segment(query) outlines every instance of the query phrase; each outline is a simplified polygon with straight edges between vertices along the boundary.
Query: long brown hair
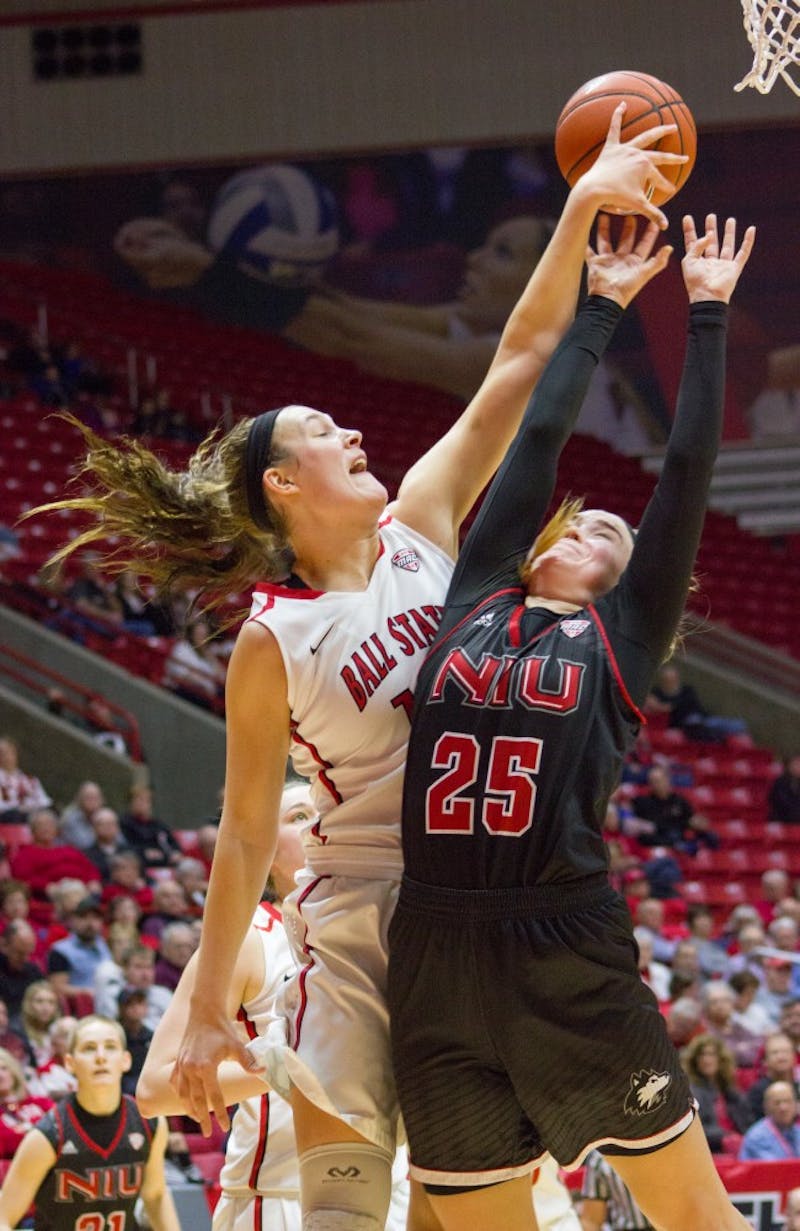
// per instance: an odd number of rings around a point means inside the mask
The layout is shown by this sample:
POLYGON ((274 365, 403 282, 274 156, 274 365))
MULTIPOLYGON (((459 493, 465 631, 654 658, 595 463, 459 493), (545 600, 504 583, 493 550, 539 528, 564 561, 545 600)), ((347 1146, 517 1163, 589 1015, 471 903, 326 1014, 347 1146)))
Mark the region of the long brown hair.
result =
POLYGON ((705 1032, 692 1038, 682 1051, 681 1058, 682 1065, 690 1080, 699 1083, 705 1083, 706 1079, 699 1069, 698 1061, 700 1052, 708 1048, 714 1049, 718 1058, 718 1071, 716 1080, 723 1094, 736 1087, 735 1059, 728 1047, 715 1035, 705 1032))
MULTIPOLYGON (((195 606, 208 611, 258 579, 279 580, 289 572, 291 558, 286 523, 272 508, 268 509, 272 530, 259 530, 248 511, 245 478, 245 453, 252 420, 242 420, 226 433, 212 432, 197 448, 183 471, 173 471, 137 440, 124 437, 110 444, 73 416, 67 413, 60 416, 81 432, 87 451, 72 482, 84 484, 84 493, 42 505, 27 512, 25 517, 66 509, 89 513, 93 523, 53 554, 47 565, 58 566, 80 549, 112 538, 119 542, 101 555, 102 568, 114 574, 129 570, 150 580, 161 597, 190 589, 196 593, 195 606)), ((284 460, 278 450, 274 449, 270 461, 284 460)))

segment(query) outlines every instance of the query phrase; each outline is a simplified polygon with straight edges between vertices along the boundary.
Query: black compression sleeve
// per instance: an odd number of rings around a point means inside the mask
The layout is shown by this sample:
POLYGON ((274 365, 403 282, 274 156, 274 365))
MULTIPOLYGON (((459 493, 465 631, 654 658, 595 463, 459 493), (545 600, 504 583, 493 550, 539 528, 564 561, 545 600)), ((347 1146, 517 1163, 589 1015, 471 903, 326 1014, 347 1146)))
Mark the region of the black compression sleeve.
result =
POLYGON ((516 576, 516 569, 538 531, 553 494, 558 459, 578 417, 590 379, 623 312, 611 299, 593 295, 582 305, 570 329, 552 356, 526 409, 522 424, 485 498, 459 556, 448 596, 448 605, 472 605, 479 594, 516 576))
POLYGON ((620 643, 613 637, 623 675, 634 699, 642 701, 651 673, 666 655, 683 611, 702 530, 710 482, 722 432, 723 418, 727 305, 715 301, 695 304, 690 307, 688 344, 675 416, 660 477, 642 520, 630 563, 612 598, 615 607, 613 625, 624 635, 620 643), (645 667, 640 652, 626 653, 627 637, 646 647, 652 661, 645 667))

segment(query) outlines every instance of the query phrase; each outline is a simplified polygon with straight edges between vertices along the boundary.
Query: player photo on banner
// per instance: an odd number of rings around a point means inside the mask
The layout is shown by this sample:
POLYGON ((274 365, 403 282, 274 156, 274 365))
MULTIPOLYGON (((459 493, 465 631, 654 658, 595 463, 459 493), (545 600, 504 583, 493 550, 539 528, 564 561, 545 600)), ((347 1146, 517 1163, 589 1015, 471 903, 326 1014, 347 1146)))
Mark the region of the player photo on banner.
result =
MULTIPOLYGON (((524 146, 441 148, 304 161, 89 174, 7 182, 0 190, 0 257, 87 272, 135 295, 156 298, 227 323, 279 335, 292 345, 335 359, 349 360, 366 373, 428 385, 464 403, 474 394, 492 358, 502 327, 548 240, 568 190, 551 141, 524 146)), ((786 261, 773 259, 800 196, 800 163, 784 158, 790 133, 763 130, 698 133, 696 164, 679 197, 664 206, 671 223, 666 241, 676 243, 683 212, 703 212, 711 200, 722 213, 755 219, 762 241, 732 317, 725 432, 729 439, 789 435, 800 432, 800 339, 796 336, 800 291, 786 261)), ((612 444, 618 451, 637 455, 665 441, 676 390, 671 360, 682 324, 679 262, 674 258, 656 293, 646 290, 598 369, 578 429, 612 444)), ((205 394, 199 385, 186 390, 196 419, 205 394)), ((126 363, 122 345, 116 364, 126 363)))

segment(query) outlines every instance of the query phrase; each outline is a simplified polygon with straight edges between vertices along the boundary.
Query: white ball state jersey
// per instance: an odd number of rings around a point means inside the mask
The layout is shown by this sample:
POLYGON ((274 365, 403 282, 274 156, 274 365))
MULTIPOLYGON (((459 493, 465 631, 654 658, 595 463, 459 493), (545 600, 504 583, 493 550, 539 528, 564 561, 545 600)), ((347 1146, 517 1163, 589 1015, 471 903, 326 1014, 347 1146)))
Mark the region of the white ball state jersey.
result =
MULTIPOLYGON (((299 1175, 291 1107, 279 1095, 265 1090, 265 1094, 242 1101, 236 1110, 226 1151, 226 1160, 221 1172, 220 1183, 224 1192, 246 1195, 255 1193, 261 1196, 299 1197, 299 1175)), ((264 1035, 276 1017, 275 1004, 277 993, 283 986, 286 976, 295 973, 295 965, 278 909, 264 902, 256 910, 251 924, 262 942, 266 980, 257 996, 241 1006, 239 1018, 249 1038, 264 1035)))
POLYGON ((380 526, 381 551, 366 590, 357 592, 322 592, 266 583, 255 588, 249 619, 261 624, 275 635, 285 664, 292 726, 292 759, 297 772, 312 780, 314 805, 319 817, 304 834, 307 861, 312 870, 355 876, 395 877, 401 874, 400 821, 402 783, 413 691, 421 662, 436 632, 454 564, 443 550, 390 516, 380 526))

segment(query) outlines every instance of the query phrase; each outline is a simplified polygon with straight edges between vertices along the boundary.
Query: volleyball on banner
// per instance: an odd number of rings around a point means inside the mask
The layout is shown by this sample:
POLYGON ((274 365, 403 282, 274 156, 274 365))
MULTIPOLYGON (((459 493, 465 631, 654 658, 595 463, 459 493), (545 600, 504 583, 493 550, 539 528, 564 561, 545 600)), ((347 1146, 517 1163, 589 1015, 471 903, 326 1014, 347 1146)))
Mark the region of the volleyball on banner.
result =
POLYGON ((208 243, 215 252, 234 258, 240 269, 263 280, 285 286, 302 287, 317 280, 322 269, 338 249, 339 237, 335 200, 331 192, 299 168, 284 163, 253 168, 235 175, 222 186, 213 205, 208 230, 208 243))

